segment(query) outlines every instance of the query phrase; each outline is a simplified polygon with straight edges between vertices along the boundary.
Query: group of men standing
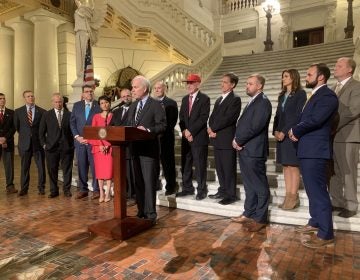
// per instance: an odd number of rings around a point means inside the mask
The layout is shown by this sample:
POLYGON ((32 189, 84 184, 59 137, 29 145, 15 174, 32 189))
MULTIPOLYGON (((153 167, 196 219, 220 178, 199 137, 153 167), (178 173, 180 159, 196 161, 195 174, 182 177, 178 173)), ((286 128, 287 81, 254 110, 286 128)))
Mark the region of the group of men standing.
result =
MULTIPOLYGON (((265 78, 257 73, 249 76, 246 82, 246 94, 251 98, 241 113, 241 98, 234 93, 239 78, 233 73, 225 73, 221 81, 221 95, 215 102, 212 113, 210 115, 210 98, 200 90, 201 78, 198 74, 189 74, 185 80, 187 93, 182 99, 179 114, 179 124, 181 132, 181 157, 182 189, 177 193, 174 148, 174 130, 178 117, 177 103, 165 95, 166 86, 161 80, 154 84, 154 98, 150 96, 150 83, 144 76, 136 76, 132 81, 132 90, 121 90, 122 107, 114 112, 111 125, 126 125, 150 132, 158 136, 154 140, 135 143, 127 150, 128 183, 134 182, 139 218, 156 220, 156 193, 161 161, 166 182, 166 195, 176 194, 176 198, 196 194, 193 182, 193 166, 197 185, 196 200, 202 200, 209 195, 206 182, 208 150, 209 142, 214 146, 214 154, 219 186, 217 193, 208 196, 212 199, 219 199, 219 204, 226 205, 236 202, 236 159, 238 155, 245 192, 244 212, 231 220, 245 225, 249 231, 258 231, 267 225, 270 192, 266 174, 266 162, 269 148, 268 131, 272 108, 264 92, 265 78)), ((357 192, 357 165, 359 160, 360 118, 360 83, 351 78, 356 66, 351 58, 340 58, 336 63, 334 75, 338 82, 331 90, 326 84, 330 76, 330 69, 324 64, 312 64, 307 71, 306 87, 313 89, 302 111, 298 124, 289 130, 288 136, 297 146, 297 154, 306 192, 309 198, 311 220, 307 224, 296 230, 302 233, 317 232, 316 236, 303 244, 308 247, 317 248, 333 242, 332 210, 339 211, 339 216, 347 218, 356 214, 358 209, 357 192), (334 168, 330 183, 331 200, 328 190, 329 174, 328 163, 334 149, 334 168)), ((74 146, 78 163, 79 183, 80 191, 75 198, 88 197, 88 169, 95 170, 91 150, 83 134, 84 125, 91 125, 91 117, 100 111, 92 87, 84 86, 81 101, 74 103, 72 114, 63 108, 63 99, 58 93, 52 96, 53 109, 47 112, 36 105, 33 92, 27 90, 23 94, 25 105, 13 111, 5 108, 5 96, 0 93, 0 142, 6 177, 7 193, 17 193, 13 183, 13 137, 16 129, 19 133, 19 152, 21 159, 21 185, 20 196, 27 194, 29 186, 29 171, 33 155, 38 169, 38 188, 40 196, 44 194, 45 179, 44 156, 45 149, 50 180, 50 197, 58 197, 57 174, 60 162, 64 177, 64 196, 70 196, 71 174, 74 146)), ((99 197, 97 182, 93 180, 93 198, 99 197)))

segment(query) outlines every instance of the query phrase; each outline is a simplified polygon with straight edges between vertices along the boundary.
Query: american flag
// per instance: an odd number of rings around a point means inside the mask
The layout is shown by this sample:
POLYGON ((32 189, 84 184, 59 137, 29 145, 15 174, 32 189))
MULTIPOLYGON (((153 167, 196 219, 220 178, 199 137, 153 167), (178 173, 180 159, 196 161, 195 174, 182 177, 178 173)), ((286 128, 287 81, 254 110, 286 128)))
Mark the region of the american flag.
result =
POLYGON ((84 75, 84 84, 87 85, 94 86, 95 84, 94 77, 93 64, 92 59, 92 55, 90 41, 89 39, 88 42, 85 57, 85 65, 84 70, 85 68, 84 75))

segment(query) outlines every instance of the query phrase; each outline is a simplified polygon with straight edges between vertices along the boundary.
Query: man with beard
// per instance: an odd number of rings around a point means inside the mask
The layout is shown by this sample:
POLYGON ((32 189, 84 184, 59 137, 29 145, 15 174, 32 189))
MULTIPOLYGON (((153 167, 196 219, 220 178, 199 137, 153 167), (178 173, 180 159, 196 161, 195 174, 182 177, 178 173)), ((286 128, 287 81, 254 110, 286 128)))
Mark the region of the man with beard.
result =
POLYGON ((264 228, 268 222, 268 210, 270 194, 266 173, 266 162, 269 150, 268 131, 272 108, 271 103, 263 92, 265 82, 265 78, 258 74, 253 74, 247 78, 246 87, 246 94, 251 97, 237 123, 236 128, 235 137, 232 145, 238 152, 240 169, 244 185, 245 193, 244 211, 242 215, 231 219, 234 222, 243 224, 249 232, 257 232, 264 228))
MULTIPOLYGON (((131 91, 125 88, 120 91, 120 96, 119 101, 124 104, 118 109, 113 112, 113 116, 110 125, 115 126, 125 126, 126 124, 128 114, 128 110, 132 102, 132 98, 131 91)), ((134 173, 131 154, 131 142, 126 148, 126 171, 127 189, 127 193, 128 203, 128 207, 134 204, 132 200, 135 196, 135 182, 134 173)))
POLYGON ((333 243, 334 239, 332 216, 332 208, 327 186, 327 168, 329 159, 332 157, 331 132, 333 118, 337 112, 338 104, 338 100, 336 95, 332 90, 327 87, 326 83, 330 75, 330 70, 324 63, 311 65, 307 71, 306 82, 306 87, 312 89, 311 96, 309 96, 305 104, 298 124, 290 129, 289 136, 292 141, 298 142, 297 153, 300 163, 300 168, 305 188, 309 201, 309 211, 311 217, 306 225, 299 227, 296 231, 300 233, 307 233, 318 232, 309 240, 303 242, 303 245, 310 248, 318 248, 333 243))

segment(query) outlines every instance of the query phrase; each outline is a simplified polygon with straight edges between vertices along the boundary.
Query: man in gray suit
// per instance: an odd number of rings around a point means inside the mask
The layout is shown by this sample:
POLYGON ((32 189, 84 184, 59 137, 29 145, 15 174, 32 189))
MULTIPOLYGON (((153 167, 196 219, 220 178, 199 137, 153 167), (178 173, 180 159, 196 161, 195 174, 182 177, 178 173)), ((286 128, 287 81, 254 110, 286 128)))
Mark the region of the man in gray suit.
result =
POLYGON ((19 134, 18 148, 21 159, 21 174, 20 178, 21 184, 21 191, 19 192, 19 196, 27 195, 30 181, 30 172, 31 160, 33 156, 38 170, 38 187, 39 195, 45 195, 45 182, 46 178, 45 171, 45 156, 43 148, 41 145, 39 137, 39 127, 42 116, 45 110, 35 105, 35 97, 33 91, 27 90, 22 93, 25 101, 25 105, 15 110, 14 117, 14 125, 19 134))
POLYGON ((330 181, 330 192, 334 211, 340 211, 338 217, 348 218, 356 215, 358 209, 357 190, 357 168, 359 161, 360 133, 360 82, 353 79, 352 76, 356 67, 355 61, 351 58, 343 57, 338 59, 334 71, 334 76, 338 81, 333 89, 336 93, 339 100, 339 104, 337 120, 334 126, 335 131, 333 147, 334 157, 334 174, 330 181))

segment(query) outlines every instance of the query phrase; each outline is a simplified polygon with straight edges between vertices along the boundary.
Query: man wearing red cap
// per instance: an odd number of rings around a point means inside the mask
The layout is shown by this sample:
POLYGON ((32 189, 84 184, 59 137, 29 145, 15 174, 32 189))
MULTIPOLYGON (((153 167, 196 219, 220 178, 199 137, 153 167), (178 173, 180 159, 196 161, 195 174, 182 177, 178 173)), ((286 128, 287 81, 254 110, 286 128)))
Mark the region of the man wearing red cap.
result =
POLYGON ((189 74, 186 80, 186 89, 188 93, 182 100, 179 116, 180 122, 179 124, 182 132, 182 139, 181 150, 182 158, 181 163, 182 169, 182 180, 183 182, 182 191, 176 194, 177 197, 181 197, 194 194, 194 187, 192 183, 192 164, 195 168, 196 180, 198 185, 196 199, 201 200, 207 197, 206 172, 209 139, 207 131, 207 122, 210 110, 210 98, 199 90, 201 79, 199 75, 195 74, 189 74))

